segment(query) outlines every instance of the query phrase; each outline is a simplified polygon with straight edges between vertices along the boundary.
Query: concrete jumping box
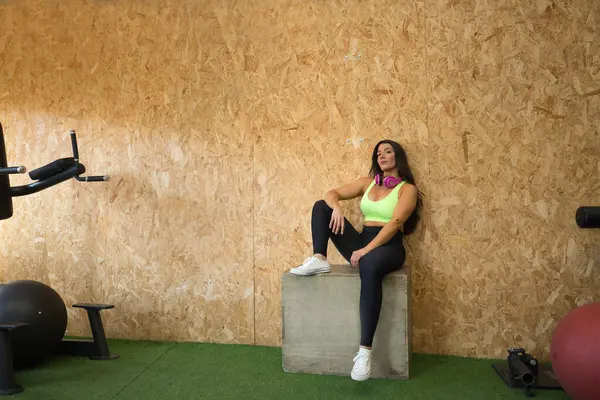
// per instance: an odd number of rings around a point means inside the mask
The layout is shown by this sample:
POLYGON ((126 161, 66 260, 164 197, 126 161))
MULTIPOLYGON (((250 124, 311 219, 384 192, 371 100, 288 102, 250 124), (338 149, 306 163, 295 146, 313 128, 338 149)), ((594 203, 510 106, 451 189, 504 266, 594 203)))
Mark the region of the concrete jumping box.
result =
MULTIPOLYGON (((359 303, 361 282, 358 269, 347 265, 334 265, 330 273, 310 276, 298 276, 285 272, 282 278, 283 356, 283 370, 289 372, 349 376, 354 363, 353 359, 358 350, 360 342, 360 326, 359 303)), ((381 312, 373 343, 372 378, 409 379, 411 355, 411 288, 410 269, 405 265, 402 269, 386 276, 383 283, 383 300, 381 312)))

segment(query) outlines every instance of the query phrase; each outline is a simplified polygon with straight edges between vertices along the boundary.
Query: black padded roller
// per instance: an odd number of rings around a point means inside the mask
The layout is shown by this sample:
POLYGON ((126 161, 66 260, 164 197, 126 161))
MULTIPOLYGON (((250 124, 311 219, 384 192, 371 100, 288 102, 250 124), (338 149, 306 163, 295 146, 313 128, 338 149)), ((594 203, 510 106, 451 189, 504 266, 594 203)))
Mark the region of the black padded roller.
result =
POLYGON ((600 206, 582 206, 577 209, 576 214, 576 219, 577 225, 581 228, 600 228, 600 206))
POLYGON ((46 165, 41 167, 34 170, 29 173, 31 180, 44 180, 49 178, 59 173, 67 170, 75 165, 74 157, 68 158, 62 158, 54 161, 46 165))
MULTIPOLYGON (((13 211, 12 198, 10 192, 10 180, 8 174, 0 174, 0 220, 8 219, 13 216, 13 211)), ((7 161, 5 145, 3 131, 1 123, 0 126, 0 168, 7 168, 7 161)))

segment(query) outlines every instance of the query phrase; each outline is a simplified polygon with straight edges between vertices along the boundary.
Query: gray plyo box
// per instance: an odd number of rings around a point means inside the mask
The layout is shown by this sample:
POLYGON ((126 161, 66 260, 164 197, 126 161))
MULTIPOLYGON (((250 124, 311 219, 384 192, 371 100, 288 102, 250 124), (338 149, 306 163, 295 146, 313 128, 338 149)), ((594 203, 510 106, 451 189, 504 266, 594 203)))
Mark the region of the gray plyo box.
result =
MULTIPOLYGON (((298 276, 285 272, 282 278, 283 356, 283 370, 290 372, 349 376, 353 365, 353 359, 358 350, 360 342, 360 317, 359 312, 360 278, 358 269, 345 265, 335 265, 330 273, 311 276, 298 276)), ((400 270, 386 276, 383 286, 383 302, 378 325, 373 342, 372 367, 371 378, 409 379, 409 370, 411 358, 411 290, 410 269, 406 266, 400 270)))

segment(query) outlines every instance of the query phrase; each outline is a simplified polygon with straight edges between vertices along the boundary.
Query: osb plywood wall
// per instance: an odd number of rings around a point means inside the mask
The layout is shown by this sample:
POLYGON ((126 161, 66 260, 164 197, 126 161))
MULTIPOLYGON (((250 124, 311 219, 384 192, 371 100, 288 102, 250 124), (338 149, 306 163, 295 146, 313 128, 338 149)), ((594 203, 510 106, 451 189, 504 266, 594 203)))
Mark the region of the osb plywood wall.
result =
MULTIPOLYGON (((575 305, 600 300, 600 233, 575 226, 574 213, 579 205, 600 203, 600 3, 593 0, 564 1, 538 0, 529 5, 516 1, 277 1, 70 1, 6 2, 0 6, 0 122, 4 124, 9 162, 33 168, 70 154, 69 128, 78 131, 81 157, 91 174, 110 174, 109 183, 67 183, 15 201, 15 217, 0 224, 0 279, 38 279, 55 287, 69 304, 79 301, 111 302, 117 307, 104 315, 110 337, 281 345, 280 275, 310 254, 310 208, 327 190, 367 173, 371 149, 380 138, 396 139, 405 146, 424 199, 423 224, 407 241, 414 282, 414 344, 416 352, 504 357, 507 346, 519 345, 545 358, 556 321, 575 305)), ((88 334, 87 320, 81 311, 70 311, 69 334, 88 334)), ((356 200, 345 207, 352 223, 360 224, 356 200)), ((28 183, 28 176, 12 176, 12 185, 28 183)), ((334 251, 333 262, 343 261, 334 251)))

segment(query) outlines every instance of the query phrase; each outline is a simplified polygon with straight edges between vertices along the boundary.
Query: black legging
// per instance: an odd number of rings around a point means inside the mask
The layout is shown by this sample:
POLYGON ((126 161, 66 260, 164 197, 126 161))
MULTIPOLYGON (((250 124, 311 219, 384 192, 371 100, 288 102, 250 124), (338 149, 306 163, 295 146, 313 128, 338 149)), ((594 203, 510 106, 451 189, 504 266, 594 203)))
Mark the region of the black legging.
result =
MULTIPOLYGON (((360 345, 371 347, 378 322, 382 303, 382 288, 383 278, 389 273, 399 269, 403 266, 406 256, 403 240, 403 234, 399 232, 386 243, 374 249, 359 260, 359 271, 361 280, 360 303, 361 336, 360 345)), ((313 207, 311 224, 314 254, 320 254, 327 256, 328 239, 331 239, 334 245, 346 260, 350 262, 351 256, 353 252, 365 246, 374 239, 382 228, 365 226, 360 234, 346 218, 344 222, 344 233, 335 235, 329 227, 333 210, 328 206, 324 200, 316 201, 313 207)))

